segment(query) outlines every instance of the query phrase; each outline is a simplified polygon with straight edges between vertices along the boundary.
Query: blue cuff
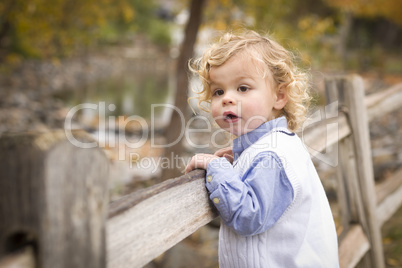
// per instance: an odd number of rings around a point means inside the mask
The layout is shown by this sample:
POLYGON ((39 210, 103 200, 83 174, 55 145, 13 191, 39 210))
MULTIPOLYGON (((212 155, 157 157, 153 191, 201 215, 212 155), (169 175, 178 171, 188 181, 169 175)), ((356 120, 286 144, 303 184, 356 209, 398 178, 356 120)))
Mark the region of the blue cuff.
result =
POLYGON ((213 160, 209 163, 207 167, 206 182, 206 186, 209 192, 213 192, 219 187, 220 183, 229 181, 235 179, 229 175, 233 173, 232 172, 228 172, 229 170, 233 170, 233 166, 232 165, 225 157, 221 157, 213 160))

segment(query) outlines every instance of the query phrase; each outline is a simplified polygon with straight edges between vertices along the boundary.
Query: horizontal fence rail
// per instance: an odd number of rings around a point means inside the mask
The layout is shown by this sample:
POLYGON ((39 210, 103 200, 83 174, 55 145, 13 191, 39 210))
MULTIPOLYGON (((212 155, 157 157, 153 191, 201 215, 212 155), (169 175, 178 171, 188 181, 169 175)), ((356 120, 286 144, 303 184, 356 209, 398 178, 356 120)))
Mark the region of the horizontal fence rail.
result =
POLYGON ((107 223, 107 237, 108 267, 141 267, 159 255, 215 218, 217 214, 209 202, 204 183, 205 171, 198 170, 175 179, 171 179, 142 191, 138 194, 132 194, 111 204, 109 212, 109 219, 107 223))

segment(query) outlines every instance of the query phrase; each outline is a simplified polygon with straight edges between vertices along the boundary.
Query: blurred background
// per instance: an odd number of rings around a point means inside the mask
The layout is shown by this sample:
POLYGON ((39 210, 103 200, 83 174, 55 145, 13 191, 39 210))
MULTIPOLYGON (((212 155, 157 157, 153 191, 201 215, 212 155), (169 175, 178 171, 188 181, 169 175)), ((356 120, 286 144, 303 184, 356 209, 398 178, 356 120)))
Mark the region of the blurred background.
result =
MULTIPOLYGON (((192 94, 189 88, 199 88, 199 83, 188 75, 187 63, 190 58, 200 56, 207 46, 227 30, 251 29, 271 36, 297 56, 297 64, 311 74, 314 109, 325 104, 324 81, 326 76, 356 73, 363 77, 367 94, 375 93, 402 82, 402 2, 398 0, 269 0, 209 0, 85 0, 81 1, 71 0, 1 0, 0 5, 0 134, 25 131, 47 131, 58 128, 85 129, 101 142, 111 163, 110 182, 110 201, 133 191, 179 175, 180 169, 162 169, 159 165, 156 169, 136 168, 133 164, 140 162, 142 158, 156 158, 173 152, 188 158, 196 152, 185 141, 165 150, 154 147, 152 141, 148 141, 139 148, 129 148, 128 143, 135 143, 144 132, 137 121, 126 121, 130 116, 138 115, 149 124, 155 123, 155 141, 160 144, 174 140, 178 136, 175 113, 165 107, 151 108, 152 104, 175 104, 188 120, 193 116, 186 99, 192 94), (98 110, 82 109, 74 115, 70 126, 64 125, 70 109, 84 103, 97 104, 98 110), (101 120, 106 121, 106 127, 99 129, 101 120), (120 135, 125 135, 125 142, 121 142, 120 135), (136 159, 128 157, 133 152, 136 159)), ((383 180, 402 165, 402 110, 399 109, 369 123, 376 180, 383 180)), ((151 263, 149 267, 217 267, 217 229, 213 224, 202 229, 151 263)), ((383 239, 388 267, 402 267, 402 211, 399 211, 383 228, 383 239)), ((332 206, 336 207, 334 173, 331 168, 316 163, 332 206)), ((193 138, 203 144, 208 138, 201 135, 193 138)), ((194 120, 192 128, 203 128, 203 123, 194 120)), ((213 145, 201 152, 214 152, 213 145)), ((226 137, 218 137, 219 141, 224 145, 226 137)))

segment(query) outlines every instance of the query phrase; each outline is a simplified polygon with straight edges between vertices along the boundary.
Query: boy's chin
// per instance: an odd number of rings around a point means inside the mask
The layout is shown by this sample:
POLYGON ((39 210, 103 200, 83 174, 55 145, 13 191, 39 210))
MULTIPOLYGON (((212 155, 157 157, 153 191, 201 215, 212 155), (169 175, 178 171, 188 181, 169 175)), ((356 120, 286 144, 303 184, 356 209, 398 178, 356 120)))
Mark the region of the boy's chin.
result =
POLYGON ((242 129, 237 129, 225 128, 227 129, 223 129, 232 135, 238 137, 247 133, 248 132, 250 131, 245 131, 242 129))
POLYGON ((218 123, 217 121, 219 127, 227 132, 232 135, 238 137, 247 133, 253 130, 254 129, 246 129, 243 125, 237 124, 228 124, 220 122, 218 123))

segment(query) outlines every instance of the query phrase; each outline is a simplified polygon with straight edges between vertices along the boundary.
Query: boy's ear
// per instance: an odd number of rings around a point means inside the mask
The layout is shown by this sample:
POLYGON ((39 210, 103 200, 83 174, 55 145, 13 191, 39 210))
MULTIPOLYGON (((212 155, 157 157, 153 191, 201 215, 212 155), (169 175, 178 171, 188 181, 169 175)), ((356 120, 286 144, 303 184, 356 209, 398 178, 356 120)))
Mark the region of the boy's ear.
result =
POLYGON ((281 84, 280 86, 279 84, 279 88, 276 95, 276 100, 274 106, 274 107, 276 110, 280 110, 286 105, 288 101, 288 97, 286 89, 286 85, 285 84, 281 84))

